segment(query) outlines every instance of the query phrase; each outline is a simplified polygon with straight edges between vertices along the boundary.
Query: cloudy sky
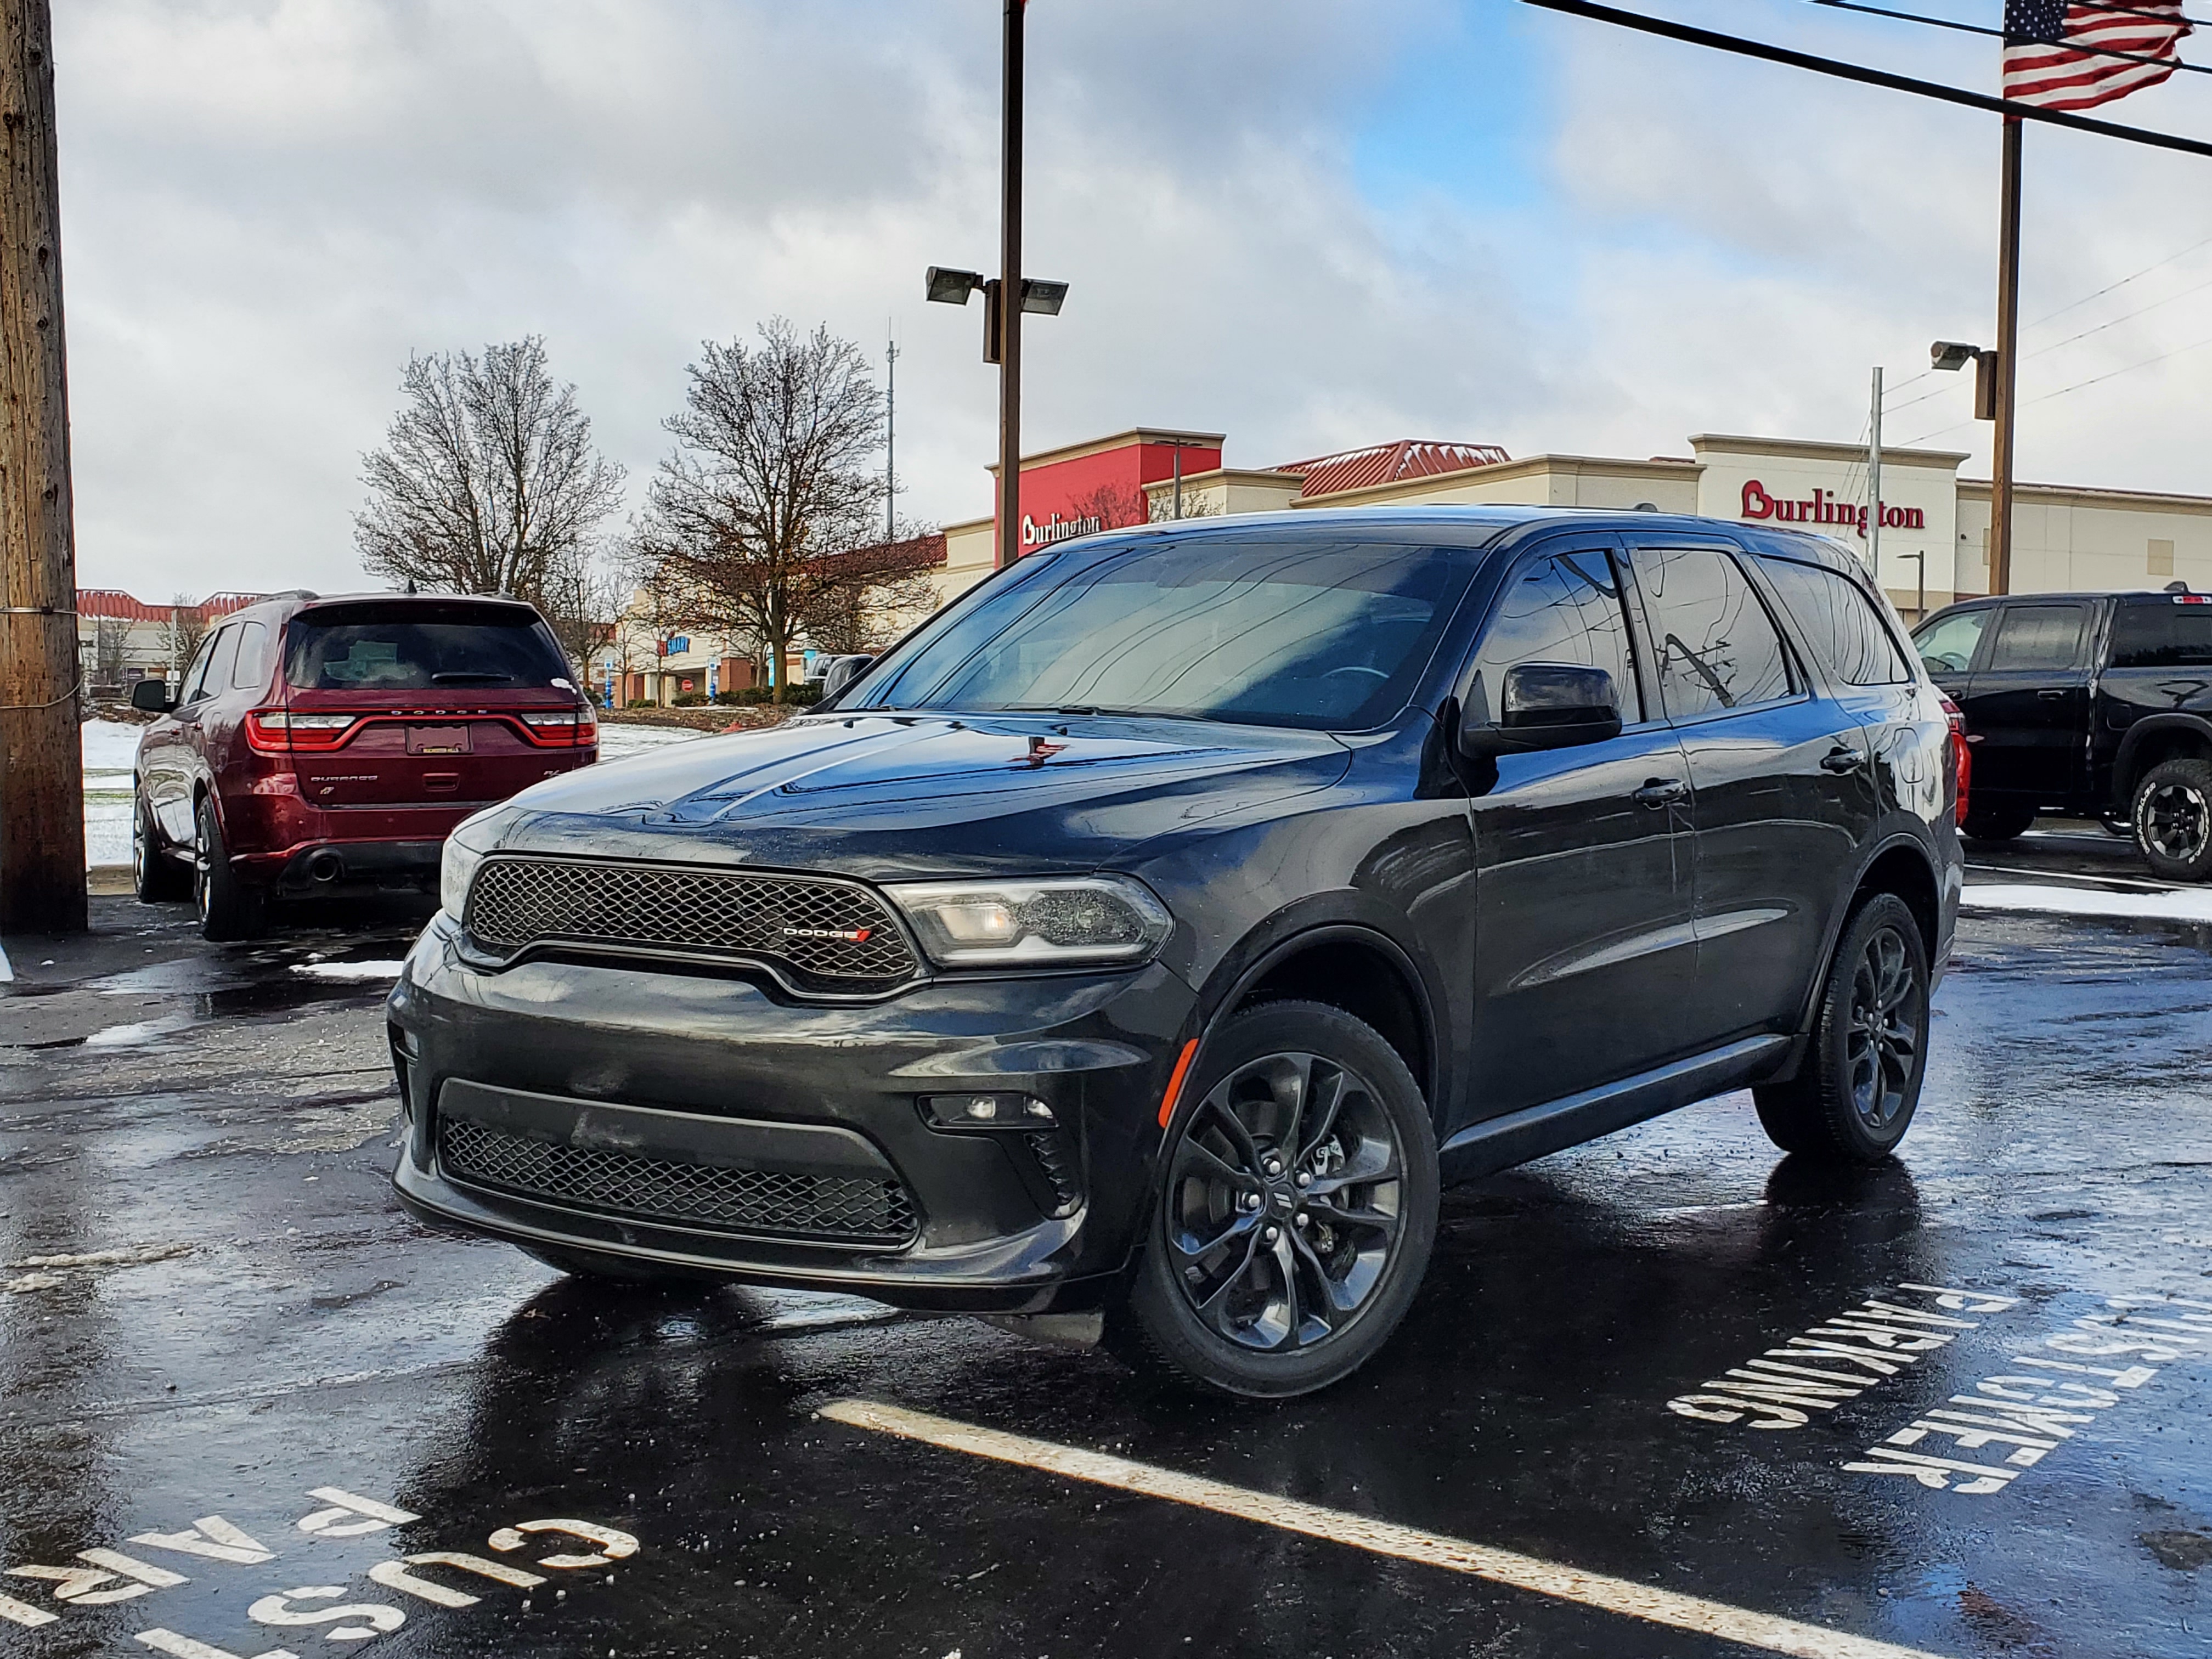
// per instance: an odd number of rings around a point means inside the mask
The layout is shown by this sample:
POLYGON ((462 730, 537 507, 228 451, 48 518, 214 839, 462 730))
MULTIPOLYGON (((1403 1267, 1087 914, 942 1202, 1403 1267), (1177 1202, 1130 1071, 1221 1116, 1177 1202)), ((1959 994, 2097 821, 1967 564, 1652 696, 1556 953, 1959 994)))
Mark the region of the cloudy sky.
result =
MULTIPOLYGON (((976 316, 921 304, 922 267, 994 261, 998 7, 986 0, 74 0, 56 9, 80 580, 142 594, 360 582, 350 537, 362 453, 380 441, 407 355, 540 333, 638 495, 701 340, 740 336, 777 313, 869 343, 899 337, 899 459, 908 513, 941 522, 986 513, 995 404, 976 316)), ((1029 270, 1074 283, 1066 313, 1028 331, 1031 448, 1146 423, 1226 431, 1238 466, 1405 435, 1502 443, 1516 453, 1678 454, 1698 430, 1858 440, 1872 364, 1891 371, 1890 441, 1987 452, 1963 375, 1918 380, 1929 339, 1991 335, 1997 134, 1995 118, 1708 53, 1498 0, 1037 0, 1032 9, 1029 270)), ((2041 128, 2029 133, 2021 472, 2057 481, 2212 493, 2212 162, 2041 128)), ((1991 91, 1996 44, 1778 0, 1638 0, 1645 9, 1991 91)), ((2187 75, 2106 113, 2212 138, 2212 77, 2187 75)), ((1920 0, 1915 8, 1988 24, 2000 0, 1920 0)), ((2212 30, 2187 50, 2212 64, 2212 30)))

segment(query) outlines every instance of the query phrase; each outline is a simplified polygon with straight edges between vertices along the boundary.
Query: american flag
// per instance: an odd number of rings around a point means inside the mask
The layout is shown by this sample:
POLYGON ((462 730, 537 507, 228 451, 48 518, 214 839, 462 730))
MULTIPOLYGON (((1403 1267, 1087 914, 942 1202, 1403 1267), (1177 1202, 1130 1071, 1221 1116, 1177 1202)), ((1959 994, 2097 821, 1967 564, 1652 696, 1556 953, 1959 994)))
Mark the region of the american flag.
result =
POLYGON ((2193 31, 2179 0, 2006 0, 2003 95, 2008 99, 2057 110, 2081 110, 2106 102, 2168 79, 2179 64, 2174 54, 2180 40, 2193 31))

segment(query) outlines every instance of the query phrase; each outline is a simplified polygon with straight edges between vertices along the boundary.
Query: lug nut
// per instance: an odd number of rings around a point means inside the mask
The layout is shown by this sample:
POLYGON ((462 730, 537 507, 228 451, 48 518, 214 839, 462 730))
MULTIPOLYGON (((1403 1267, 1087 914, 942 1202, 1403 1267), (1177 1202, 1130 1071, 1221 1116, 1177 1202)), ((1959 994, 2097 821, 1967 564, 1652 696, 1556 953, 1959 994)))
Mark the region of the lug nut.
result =
POLYGON ((1279 1159, 1269 1158, 1265 1164, 1265 1172, 1271 1177, 1280 1176, 1284 1167, 1279 1159))
POLYGON ((1271 1225, 1265 1230, 1264 1242, 1270 1244, 1277 1243, 1280 1236, 1279 1228, 1271 1225))
POLYGON ((1310 1187, 1314 1178, 1310 1171, 1300 1171, 1296 1177, 1296 1184, 1302 1188, 1310 1187))
POLYGON ((1304 1212, 1301 1211, 1295 1215, 1294 1219, 1296 1226, 1302 1230, 1307 1228, 1310 1223, 1308 1215, 1304 1212))
POLYGON ((1259 1194, 1248 1192, 1243 1195, 1241 1201, 1242 1207, 1248 1212, 1255 1211, 1260 1207, 1261 1200, 1259 1194))

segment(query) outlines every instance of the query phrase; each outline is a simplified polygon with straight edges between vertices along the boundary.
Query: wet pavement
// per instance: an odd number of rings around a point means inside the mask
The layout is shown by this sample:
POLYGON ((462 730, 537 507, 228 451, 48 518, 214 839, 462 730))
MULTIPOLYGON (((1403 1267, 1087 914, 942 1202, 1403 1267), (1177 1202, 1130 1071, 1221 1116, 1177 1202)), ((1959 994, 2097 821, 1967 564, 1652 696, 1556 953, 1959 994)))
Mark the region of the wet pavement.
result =
MULTIPOLYGON (((1431 1277, 1392 1347, 1336 1391, 1271 1410, 1217 1405, 1130 1372, 1105 1353, 1042 1346, 974 1321, 898 1315, 860 1301, 726 1291, 655 1293, 568 1282, 507 1248, 427 1232, 398 1212, 386 1183, 396 1122, 377 1005, 413 925, 408 915, 326 916, 252 948, 201 945, 179 911, 102 898, 89 941, 7 941, 18 978, 0 1002, 0 1655, 742 1656, 1176 1656, 1873 1654, 2197 1655, 2212 1650, 2212 924, 1970 910, 1945 988, 1922 1115, 1893 1166, 1839 1178, 1778 1158, 1737 1095, 1449 1194, 1431 1277)), ((1975 881, 2123 891, 2147 878, 2125 844, 2078 825, 1974 855, 1975 881)))

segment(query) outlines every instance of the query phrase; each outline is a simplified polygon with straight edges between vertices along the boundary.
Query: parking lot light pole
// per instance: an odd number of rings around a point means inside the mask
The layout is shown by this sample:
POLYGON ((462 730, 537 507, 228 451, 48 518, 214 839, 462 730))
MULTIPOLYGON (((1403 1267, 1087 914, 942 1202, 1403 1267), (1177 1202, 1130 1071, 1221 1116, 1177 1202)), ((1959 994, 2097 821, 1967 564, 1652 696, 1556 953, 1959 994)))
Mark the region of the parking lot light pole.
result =
POLYGON ((1065 300, 1067 283, 1022 277, 1024 69, 1025 0, 1006 0, 1004 48, 1002 132, 1001 270, 999 277, 988 279, 974 271, 931 266, 926 276, 926 297, 932 301, 963 305, 979 289, 985 294, 985 361, 999 366, 1000 387, 995 566, 1003 569, 1020 557, 1021 319, 1024 313, 1057 315, 1065 300))

